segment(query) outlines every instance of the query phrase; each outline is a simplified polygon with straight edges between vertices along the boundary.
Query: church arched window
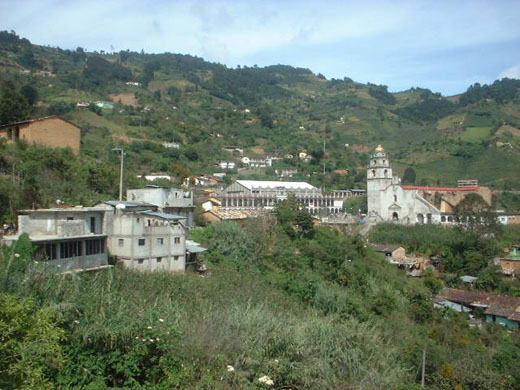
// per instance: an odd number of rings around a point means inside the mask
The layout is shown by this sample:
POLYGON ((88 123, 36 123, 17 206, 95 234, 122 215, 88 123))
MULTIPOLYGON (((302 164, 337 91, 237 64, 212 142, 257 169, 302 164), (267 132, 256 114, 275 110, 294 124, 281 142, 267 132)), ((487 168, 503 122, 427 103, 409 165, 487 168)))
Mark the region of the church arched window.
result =
POLYGON ((397 202, 397 195, 392 196, 394 197, 394 202, 397 202))
POLYGON ((384 176, 386 179, 388 172, 385 168, 384 172, 384 176))
POLYGON ((394 221, 398 221, 399 219, 397 211, 396 213, 395 211, 392 215, 392 220, 394 221))
POLYGON ((374 178, 376 175, 376 171, 374 170, 372 170, 372 174, 374 178))

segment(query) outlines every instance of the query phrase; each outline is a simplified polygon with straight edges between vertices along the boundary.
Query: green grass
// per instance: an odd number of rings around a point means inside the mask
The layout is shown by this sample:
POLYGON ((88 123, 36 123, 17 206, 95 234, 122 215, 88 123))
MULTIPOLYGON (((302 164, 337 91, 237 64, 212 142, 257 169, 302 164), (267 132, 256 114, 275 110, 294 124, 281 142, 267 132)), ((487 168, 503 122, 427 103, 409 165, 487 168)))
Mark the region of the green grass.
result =
POLYGON ((478 143, 488 138, 492 129, 491 127, 468 127, 460 136, 461 140, 467 142, 474 143, 478 143))

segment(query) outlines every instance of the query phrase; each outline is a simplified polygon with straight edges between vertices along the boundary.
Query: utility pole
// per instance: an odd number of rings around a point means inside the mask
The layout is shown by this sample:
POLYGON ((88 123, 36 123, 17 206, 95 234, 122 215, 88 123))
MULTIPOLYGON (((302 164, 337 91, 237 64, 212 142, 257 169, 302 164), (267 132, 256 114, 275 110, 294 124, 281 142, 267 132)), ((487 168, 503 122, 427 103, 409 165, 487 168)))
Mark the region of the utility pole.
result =
POLYGON ((120 161, 121 159, 120 166, 120 174, 119 193, 119 199, 120 203, 122 201, 123 187, 123 182, 124 162, 124 149, 122 148, 114 148, 111 150, 120 153, 120 161))
POLYGON ((326 167, 325 158, 325 138, 323 141, 323 175, 325 175, 325 165, 326 167))
POLYGON ((425 388, 425 372, 426 354, 426 347, 424 347, 422 357, 422 367, 421 380, 421 384, 422 388, 425 388))

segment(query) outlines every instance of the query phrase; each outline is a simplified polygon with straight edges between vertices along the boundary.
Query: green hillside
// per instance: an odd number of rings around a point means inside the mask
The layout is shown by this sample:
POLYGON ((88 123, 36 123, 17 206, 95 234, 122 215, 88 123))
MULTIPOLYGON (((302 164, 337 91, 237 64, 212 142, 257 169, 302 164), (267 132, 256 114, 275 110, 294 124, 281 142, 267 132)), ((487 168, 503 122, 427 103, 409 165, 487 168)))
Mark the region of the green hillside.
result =
MULTIPOLYGON (((194 175, 219 171, 214 164, 221 160, 239 159, 222 148, 227 145, 241 146, 248 153, 261 152, 274 155, 296 154, 305 149, 314 157, 309 164, 289 158, 276 164, 298 168, 302 177, 323 188, 364 187, 365 165, 370 151, 381 143, 391 154, 396 172, 401 175, 408 166, 414 167, 419 184, 454 184, 455 179, 470 178, 498 188, 520 188, 520 137, 519 80, 504 79, 489 86, 476 84, 457 97, 445 97, 425 89, 416 88, 393 94, 384 86, 358 83, 348 78, 328 80, 305 69, 283 65, 229 68, 188 55, 172 54, 149 54, 124 51, 117 53, 89 53, 80 48, 69 50, 34 45, 14 33, 2 32, 0 36, 0 82, 2 86, 1 122, 48 115, 59 115, 79 125, 83 129, 82 156, 112 164, 117 162, 110 153, 111 148, 118 146, 128 151, 127 166, 129 175, 171 170, 172 165, 182 166, 194 175), (76 108, 76 102, 113 101, 114 109, 99 108, 91 104, 89 108, 76 108), (160 144, 174 141, 181 144, 180 150, 167 149, 160 144), (346 178, 331 173, 336 169, 349 169, 351 175, 346 178)), ((274 178, 274 168, 255 173, 231 171, 231 176, 274 178)))

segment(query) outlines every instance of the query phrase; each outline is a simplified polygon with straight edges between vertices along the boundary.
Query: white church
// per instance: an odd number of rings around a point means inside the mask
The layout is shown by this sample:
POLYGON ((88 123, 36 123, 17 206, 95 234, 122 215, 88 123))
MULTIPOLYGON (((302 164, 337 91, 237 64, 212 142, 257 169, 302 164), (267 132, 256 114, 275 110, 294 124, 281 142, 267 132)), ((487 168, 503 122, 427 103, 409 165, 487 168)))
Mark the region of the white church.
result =
POLYGON ((491 204, 492 191, 487 187, 478 185, 476 180, 458 180, 458 187, 437 187, 406 185, 401 184, 401 178, 393 175, 388 155, 380 144, 371 157, 367 173, 367 196, 368 208, 367 221, 371 223, 391 222, 409 225, 414 224, 432 223, 443 224, 453 224, 459 222, 454 212, 455 206, 467 195, 471 193, 479 193, 487 203, 491 204))

